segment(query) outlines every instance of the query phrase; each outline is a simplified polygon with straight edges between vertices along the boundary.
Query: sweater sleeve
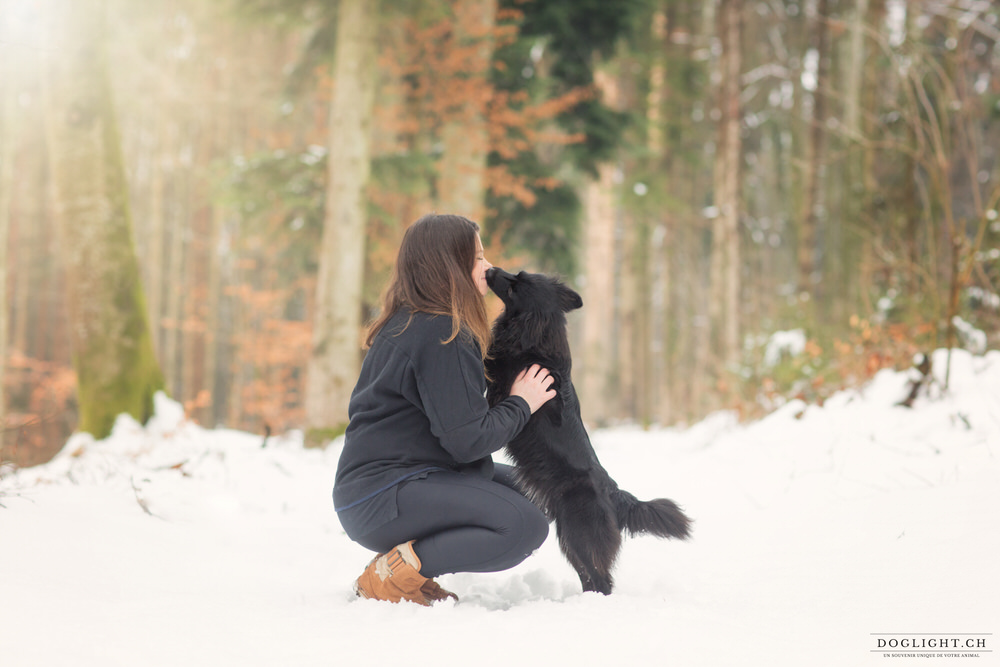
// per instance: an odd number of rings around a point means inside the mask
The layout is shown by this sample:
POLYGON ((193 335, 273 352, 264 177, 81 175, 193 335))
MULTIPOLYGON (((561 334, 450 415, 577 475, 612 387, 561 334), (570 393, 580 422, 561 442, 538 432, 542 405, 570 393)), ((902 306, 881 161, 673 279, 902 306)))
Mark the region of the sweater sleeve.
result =
POLYGON ((470 463, 485 457, 500 449, 519 433, 531 416, 529 404, 520 397, 508 397, 490 409, 485 395, 486 385, 481 358, 472 342, 460 336, 454 340, 443 345, 435 341, 426 346, 415 368, 419 394, 433 434, 437 437, 442 447, 460 464, 470 463))

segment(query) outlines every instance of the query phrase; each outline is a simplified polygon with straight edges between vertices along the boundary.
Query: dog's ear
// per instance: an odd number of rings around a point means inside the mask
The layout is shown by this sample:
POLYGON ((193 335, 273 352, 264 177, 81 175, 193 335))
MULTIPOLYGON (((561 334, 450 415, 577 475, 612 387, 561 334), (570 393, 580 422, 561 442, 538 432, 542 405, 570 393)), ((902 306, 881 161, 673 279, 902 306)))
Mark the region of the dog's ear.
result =
POLYGON ((583 304, 581 296, 571 288, 561 285, 560 294, 560 301, 561 307, 564 312, 568 312, 582 307, 583 304))

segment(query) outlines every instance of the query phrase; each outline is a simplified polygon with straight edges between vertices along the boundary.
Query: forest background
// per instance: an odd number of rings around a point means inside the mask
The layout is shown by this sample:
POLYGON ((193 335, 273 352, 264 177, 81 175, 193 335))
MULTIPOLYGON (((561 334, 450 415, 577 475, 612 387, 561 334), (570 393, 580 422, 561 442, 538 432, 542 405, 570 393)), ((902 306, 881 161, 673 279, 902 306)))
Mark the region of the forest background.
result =
MULTIPOLYGON (((159 388, 183 403, 190 420, 266 434, 299 427, 317 444, 341 431, 361 355, 361 327, 374 314, 404 228, 428 211, 460 213, 480 222, 488 259, 502 267, 557 273, 582 293, 585 306, 571 317, 577 388, 590 426, 626 421, 644 425, 688 423, 721 408, 754 418, 794 396, 813 402, 938 347, 995 348, 1000 338, 1000 7, 987 0, 705 0, 697 3, 656 0, 215 0, 0 0, 0 393, 1 459, 25 466, 51 457, 75 428, 105 436, 120 411, 145 419, 159 388)), ((948 368, 931 371, 947 386, 948 368)))

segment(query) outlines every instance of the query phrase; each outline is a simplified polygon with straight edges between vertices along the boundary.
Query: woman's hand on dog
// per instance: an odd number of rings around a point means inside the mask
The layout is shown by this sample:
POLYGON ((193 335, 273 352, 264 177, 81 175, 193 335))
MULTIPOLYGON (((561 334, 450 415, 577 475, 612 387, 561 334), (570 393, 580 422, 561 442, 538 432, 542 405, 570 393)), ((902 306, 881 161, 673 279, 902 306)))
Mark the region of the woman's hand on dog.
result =
POLYGON ((515 378, 510 391, 510 396, 519 396, 527 402, 532 414, 558 393, 553 387, 555 379, 548 371, 537 364, 533 365, 525 369, 515 378))

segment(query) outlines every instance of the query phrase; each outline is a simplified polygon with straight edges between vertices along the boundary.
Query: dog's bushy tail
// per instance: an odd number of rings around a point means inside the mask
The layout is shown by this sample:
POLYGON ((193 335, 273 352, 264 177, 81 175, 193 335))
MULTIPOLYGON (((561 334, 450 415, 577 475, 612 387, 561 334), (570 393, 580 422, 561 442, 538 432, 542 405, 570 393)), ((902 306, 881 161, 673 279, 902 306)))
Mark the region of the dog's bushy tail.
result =
POLYGON ((663 498, 647 501, 640 501, 631 493, 618 489, 614 496, 619 525, 631 535, 646 533, 667 538, 686 539, 690 536, 691 520, 674 501, 663 498))

